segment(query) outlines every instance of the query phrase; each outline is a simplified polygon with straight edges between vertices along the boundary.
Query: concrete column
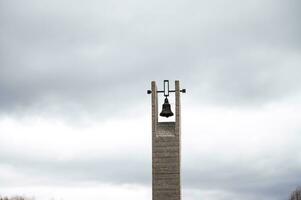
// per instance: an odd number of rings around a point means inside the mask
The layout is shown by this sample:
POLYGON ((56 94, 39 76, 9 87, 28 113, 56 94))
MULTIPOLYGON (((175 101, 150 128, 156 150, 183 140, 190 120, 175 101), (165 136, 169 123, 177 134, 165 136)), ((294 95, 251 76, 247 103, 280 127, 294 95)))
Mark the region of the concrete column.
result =
POLYGON ((153 80, 152 85, 152 186, 153 186, 152 190, 153 200, 180 200, 181 198, 180 168, 180 121, 180 88, 179 81, 175 81, 175 101, 176 99, 175 108, 175 121, 171 122, 158 122, 158 99, 156 83, 153 80))

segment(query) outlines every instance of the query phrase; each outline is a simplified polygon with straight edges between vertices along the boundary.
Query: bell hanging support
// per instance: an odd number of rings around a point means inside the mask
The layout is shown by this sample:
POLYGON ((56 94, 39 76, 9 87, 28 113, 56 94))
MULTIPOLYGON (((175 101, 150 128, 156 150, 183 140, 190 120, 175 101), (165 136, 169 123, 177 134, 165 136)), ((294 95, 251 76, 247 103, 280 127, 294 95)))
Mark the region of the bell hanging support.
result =
MULTIPOLYGON (((168 97, 170 92, 175 92, 175 90, 169 90, 169 80, 164 80, 164 90, 162 91, 157 91, 157 93, 164 93, 165 98, 164 103, 162 106, 162 110, 160 114, 160 116, 165 117, 167 118, 172 116, 174 115, 171 109, 171 106, 169 102, 167 97, 168 97)), ((186 89, 181 89, 183 90, 179 90, 181 91, 179 92, 186 93, 186 89)), ((148 90, 147 93, 150 94, 153 92, 150 90, 148 90)))

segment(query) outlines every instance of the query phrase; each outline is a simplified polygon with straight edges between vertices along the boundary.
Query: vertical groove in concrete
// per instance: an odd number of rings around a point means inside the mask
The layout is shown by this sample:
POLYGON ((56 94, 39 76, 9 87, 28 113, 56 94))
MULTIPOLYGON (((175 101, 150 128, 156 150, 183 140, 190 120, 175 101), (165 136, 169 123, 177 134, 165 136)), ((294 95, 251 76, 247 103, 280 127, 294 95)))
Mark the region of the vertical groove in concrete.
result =
MULTIPOLYGON (((155 142, 155 138, 157 129, 158 119, 158 104, 157 89, 156 82, 154 81, 151 82, 152 98, 152 143, 154 146, 155 142)), ((152 192, 153 200, 155 200, 154 196, 155 181, 155 177, 153 172, 152 179, 152 192)), ((156 159, 155 158, 154 156, 155 156, 154 152, 152 154, 152 160, 156 159)), ((153 162, 152 166, 153 164, 152 169, 154 168, 154 164, 153 162)), ((152 151, 154 151, 154 150, 152 147, 152 151)))
POLYGON ((181 111, 180 90, 180 84, 179 80, 176 80, 175 83, 175 109, 176 114, 175 118, 176 122, 176 126, 175 129, 179 145, 178 146, 178 157, 179 163, 178 161, 179 169, 179 200, 181 199, 181 178, 180 174, 181 170, 181 111))
POLYGON ((175 116, 175 122, 158 122, 158 100, 156 83, 153 80, 152 85, 152 183, 153 189, 152 187, 153 200, 180 200, 181 198, 180 168, 180 90, 179 81, 175 81, 175 97, 176 101, 175 116))

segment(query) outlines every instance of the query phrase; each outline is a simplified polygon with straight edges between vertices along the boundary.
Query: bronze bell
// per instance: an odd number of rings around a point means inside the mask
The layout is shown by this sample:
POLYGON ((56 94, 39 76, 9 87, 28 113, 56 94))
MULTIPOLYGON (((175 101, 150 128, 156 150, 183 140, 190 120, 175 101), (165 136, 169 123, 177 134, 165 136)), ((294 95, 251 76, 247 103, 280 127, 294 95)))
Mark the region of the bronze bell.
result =
POLYGON ((168 117, 167 118, 171 116, 173 116, 173 112, 171 111, 171 107, 169 103, 167 96, 164 101, 164 104, 162 106, 162 113, 161 111, 160 116, 164 117, 168 117))

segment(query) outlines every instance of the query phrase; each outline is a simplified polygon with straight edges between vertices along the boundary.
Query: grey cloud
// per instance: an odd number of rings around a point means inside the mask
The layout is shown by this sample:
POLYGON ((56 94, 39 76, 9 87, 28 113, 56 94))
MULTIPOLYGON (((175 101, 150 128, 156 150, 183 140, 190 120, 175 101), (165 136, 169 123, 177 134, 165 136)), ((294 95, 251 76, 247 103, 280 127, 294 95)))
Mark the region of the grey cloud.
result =
MULTIPOLYGON (((38 180, 32 184, 37 184, 50 185, 55 183, 63 185, 70 184, 82 184, 82 182, 94 182, 114 184, 137 184, 150 185, 151 179, 151 163, 150 156, 148 160, 138 158, 132 153, 124 157, 106 156, 102 156, 90 158, 69 159, 61 159, 63 160, 45 158, 23 157, 20 155, 16 155, 6 153, 0 155, 1 160, 0 165, 3 163, 13 168, 17 174, 26 175, 38 180)), ((23 183, 10 183, 9 186, 17 186, 23 183)), ((0 185, 8 186, 8 182, 1 182, 0 178, 0 185)))
MULTIPOLYGON (((255 166, 259 164, 255 162, 249 163, 242 163, 238 160, 232 163, 222 161, 218 159, 202 159, 202 163, 196 162, 197 158, 187 159, 183 163, 183 186, 184 190, 199 190, 200 192, 213 191, 218 191, 220 198, 217 193, 212 199, 227 199, 243 197, 247 199, 282 199, 287 196, 292 189, 300 183, 299 179, 301 172, 296 160, 292 159, 287 159, 288 163, 278 163, 274 161, 268 165, 265 169, 259 169, 255 166), (194 166, 201 166, 198 170, 194 166)), ((116 184, 136 184, 150 187, 151 183, 151 159, 137 158, 134 153, 129 153, 128 156, 122 157, 103 157, 85 158, 66 160, 47 159, 30 157, 20 157, 20 155, 6 154, 0 154, 1 161, 12 167, 17 174, 19 173, 33 178, 32 184, 54 185, 80 185, 84 182, 92 182, 116 184)), ((23 183, 0 183, 0 184, 13 187, 23 183)))
MULTIPOLYGON (((245 106, 263 104, 284 99, 301 93, 299 74, 301 61, 300 52, 300 0, 276 1, 271 0, 239 1, 161 1, 157 0, 149 2, 135 1, 62 1, 24 1, 0 1, 0 114, 13 113, 27 115, 31 112, 40 113, 59 113, 64 119, 69 116, 96 115, 111 117, 135 107, 140 102, 150 102, 145 90, 150 88, 150 80, 157 80, 159 87, 163 79, 179 79, 194 102, 208 102, 220 105, 245 106)), ((199 158, 195 157, 183 164, 183 189, 199 191, 215 191, 220 194, 218 199, 251 199, 283 199, 298 184, 301 173, 294 161, 287 168, 281 169, 285 164, 280 164, 278 173, 274 176, 265 174, 268 169, 261 171, 256 170, 250 166, 205 160, 197 166, 208 165, 199 169, 191 168, 199 158)), ((115 157, 103 157, 74 160, 56 160, 28 158, 0 152, 1 161, 21 173, 36 177, 50 177, 52 183, 64 184, 73 182, 90 181, 107 182, 117 184, 129 183, 149 185, 151 170, 150 160, 132 155, 125 158, 115 157)))
POLYGON ((282 166, 278 168, 277 173, 269 173, 276 169, 270 168, 260 170, 256 170, 249 164, 251 166, 242 165, 238 162, 232 165, 225 163, 214 164, 220 165, 208 168, 204 171, 202 169, 196 170, 197 169, 183 170, 183 185, 191 189, 197 189, 205 191, 212 191, 221 189, 225 192, 231 193, 237 196, 245 197, 247 199, 269 198, 274 199, 282 199, 288 195, 293 188, 300 183, 299 178, 301 173, 300 169, 292 167, 287 168, 282 166))
POLYGON ((133 105, 149 86, 150 80, 179 79, 196 94, 194 98, 222 103, 246 104, 261 103, 300 92, 298 75, 300 62, 300 27, 298 21, 298 1, 289 1, 276 4, 274 1, 250 1, 243 5, 237 2, 186 2, 176 1, 173 5, 156 2, 146 4, 136 1, 128 3, 101 1, 93 1, 89 3, 61 1, 44 2, 30 1, 9 1, 1 5, 1 63, 0 84, 1 96, 0 107, 3 112, 13 112, 17 110, 46 109, 54 105, 61 108, 71 103, 89 112, 100 112, 107 108, 114 109, 133 105), (121 103, 118 99, 125 99, 121 103))

